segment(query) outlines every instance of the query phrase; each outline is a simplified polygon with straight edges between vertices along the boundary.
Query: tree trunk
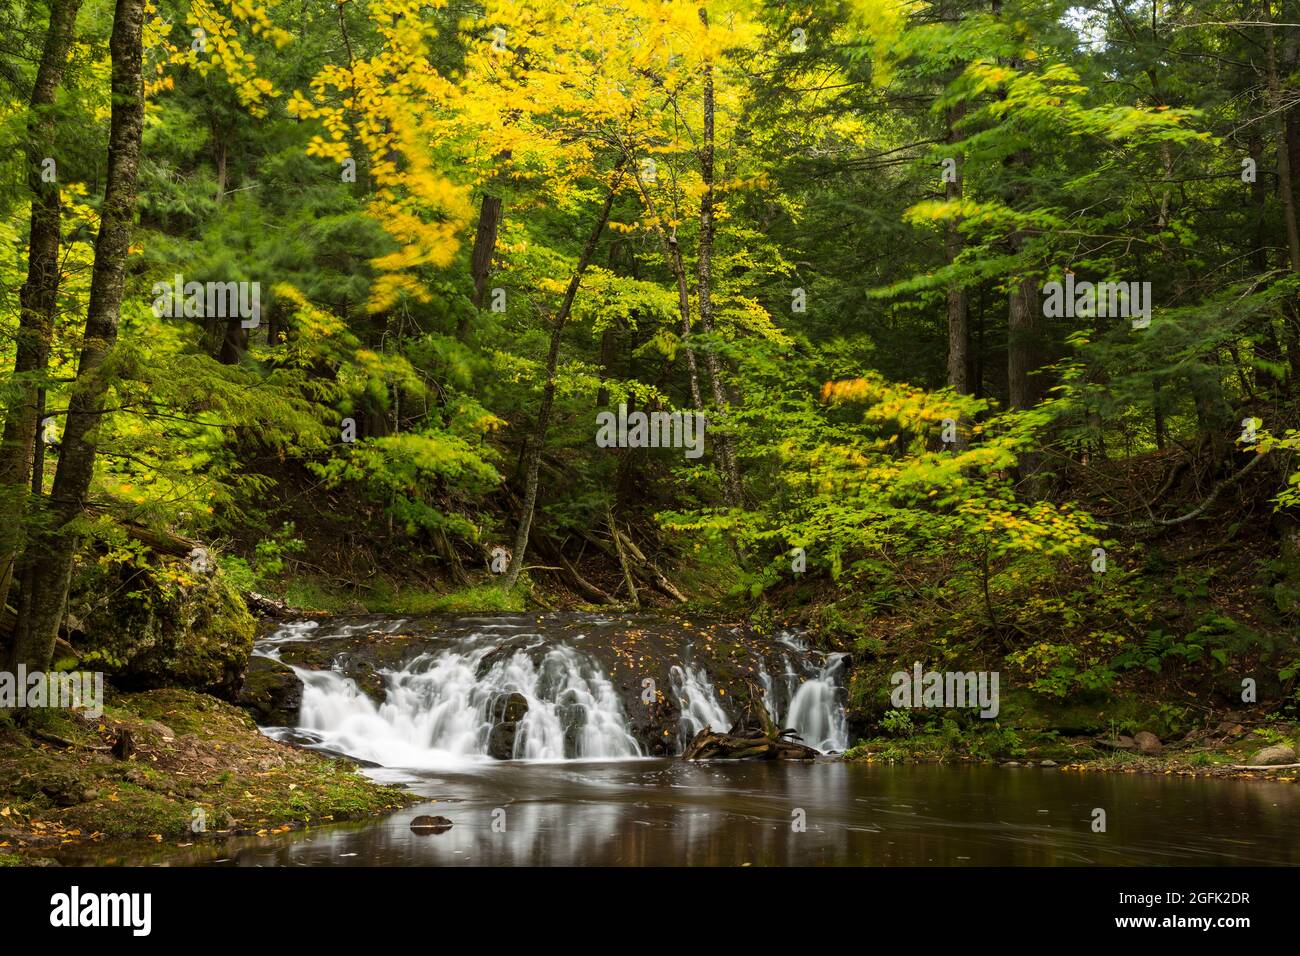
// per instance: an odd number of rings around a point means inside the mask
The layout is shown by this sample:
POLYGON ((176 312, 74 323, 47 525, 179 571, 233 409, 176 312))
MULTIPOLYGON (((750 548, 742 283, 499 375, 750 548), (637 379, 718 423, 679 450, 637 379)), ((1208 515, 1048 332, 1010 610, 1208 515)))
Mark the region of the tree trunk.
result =
MULTIPOLYGON (((1270 105, 1273 111, 1277 154, 1278 190, 1282 205, 1287 242, 1287 260, 1292 271, 1300 273, 1300 231, 1298 227, 1293 176, 1297 171, 1292 168, 1291 142, 1288 133, 1289 122, 1278 70, 1276 34, 1278 27, 1270 26, 1267 30, 1267 81, 1270 105)), ((1289 326, 1287 330, 1288 356, 1293 382, 1300 381, 1300 312, 1293 305, 1288 309, 1289 326)), ((1294 41, 1289 33, 1284 49, 1289 66, 1294 57, 1294 41)), ((1289 32, 1294 27, 1281 27, 1289 32)))
MULTIPOLYGON (((701 169, 704 191, 701 201, 699 251, 697 269, 700 324, 706 336, 713 332, 711 291, 712 273, 712 255, 715 227, 713 211, 714 199, 715 107, 712 66, 706 62, 703 74, 703 126, 701 156, 701 169)), ((719 462, 722 472, 725 500, 730 507, 739 508, 742 504, 742 490, 732 435, 723 435, 718 440, 719 462)), ((715 406, 719 415, 725 416, 729 403, 724 392, 719 358, 712 347, 706 347, 704 351, 715 406)), ((702 6, 698 15, 707 28, 708 22, 707 13, 702 6)))
POLYGON ((14 664, 25 664, 32 670, 48 669, 68 590, 78 536, 70 525, 81 515, 93 475, 96 452, 95 443, 108 383, 102 367, 117 338, 126 264, 136 202, 137 179, 144 108, 142 57, 143 0, 117 0, 110 42, 112 102, 106 187, 95 251, 88 311, 76 378, 69 404, 60 457, 49 504, 52 519, 31 541, 25 554, 33 586, 23 594, 13 655, 14 664))
MULTIPOLYGON (((491 263, 503 214, 503 203, 499 197, 484 194, 481 201, 480 213, 471 258, 471 273, 474 284, 474 295, 473 300, 476 310, 483 307, 491 263)), ((458 338, 463 338, 468 329, 468 318, 462 317, 458 323, 456 333, 458 338)))
MULTIPOLYGON (((969 394, 969 301, 966 289, 956 282, 949 285, 947 293, 948 356, 947 367, 947 385, 959 394, 969 394)), ((945 238, 945 260, 950 267, 961 253, 962 243, 957 223, 950 219, 947 224, 945 238)), ((959 201, 962 197, 963 184, 961 163, 952 155, 955 165, 953 179, 946 184, 945 195, 949 202, 959 201)), ((954 125, 961 114, 957 108, 946 110, 947 138, 949 145, 956 145, 958 138, 954 125)), ((958 426, 955 443, 956 450, 966 447, 965 431, 958 426)))
POLYGON ((694 349, 688 344, 691 331, 689 291, 682 256, 675 235, 668 235, 658 214, 654 202, 637 172, 636 184, 653 221, 668 265, 675 278, 678 294, 678 301, 684 350, 687 357, 689 387, 694 408, 700 411, 703 407, 702 393, 700 389, 697 358, 694 349))
POLYGON ((553 324, 547 362, 547 375, 534 433, 529 437, 526 448, 525 479, 525 492, 510 564, 507 570, 504 583, 507 590, 514 588, 522 569, 538 492, 538 474, 556 388, 556 373, 562 334, 583 276, 593 256, 600 237, 607 223, 623 169, 625 159, 621 159, 616 166, 609 190, 572 276, 553 324))
POLYGON ((65 70, 81 0, 53 0, 50 6, 50 22, 31 97, 26 143, 27 181, 32 197, 27 278, 20 292, 20 315, 13 380, 14 395, 0 440, 0 610, 6 604, 13 576, 15 561, 22 544, 22 522, 29 484, 40 488, 40 477, 33 478, 33 467, 39 443, 45 392, 41 380, 46 371, 57 306, 61 205, 56 166, 54 183, 43 181, 44 160, 54 156, 55 121, 52 110, 65 70))
POLYGON ((1030 376, 1036 367, 1036 343, 1038 328, 1035 312, 1038 306, 1037 297, 1033 282, 1027 279, 1014 281, 1009 295, 1007 356, 1008 362, 1008 406, 1012 409, 1028 408, 1036 404, 1038 393, 1037 385, 1030 376))
POLYGON ((1286 130, 1285 110, 1283 106, 1277 66, 1275 27, 1268 27, 1268 84, 1271 105, 1276 114, 1274 119, 1277 145, 1277 157, 1279 192, 1282 204, 1287 239, 1288 259, 1292 271, 1300 272, 1300 232, 1298 228, 1288 140, 1286 130))

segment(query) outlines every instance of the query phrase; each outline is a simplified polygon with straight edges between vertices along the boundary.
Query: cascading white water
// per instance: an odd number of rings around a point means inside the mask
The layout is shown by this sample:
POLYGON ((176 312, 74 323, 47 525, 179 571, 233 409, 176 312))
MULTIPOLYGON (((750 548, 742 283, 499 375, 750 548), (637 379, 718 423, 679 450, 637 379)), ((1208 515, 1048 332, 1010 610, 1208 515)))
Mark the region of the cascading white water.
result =
POLYGON ((793 695, 785 723, 796 729, 806 744, 822 751, 841 751, 847 746, 848 736, 845 709, 838 699, 838 678, 844 655, 830 654, 817 676, 804 681, 793 695))
POLYGON ((670 680, 681 711, 681 741, 688 741, 701 730, 706 728, 718 732, 725 732, 731 727, 732 719, 718 701, 717 691, 702 669, 690 666, 674 665, 670 669, 670 680))
MULTIPOLYGON (((587 639, 581 633, 555 643, 524 625, 484 620, 444 647, 420 654, 399 667, 375 672, 384 683, 385 699, 377 705, 346 672, 346 657, 337 659, 333 671, 293 667, 304 687, 297 732, 324 747, 389 767, 430 768, 495 758, 524 760, 617 759, 643 756, 647 752, 635 737, 620 695, 595 658, 568 643, 587 639)), ((794 654, 782 654, 776 675, 755 660, 768 712, 784 727, 793 727, 809 745, 822 750, 843 749, 847 742, 844 709, 837 692, 843 655, 830 655, 821 667, 787 634, 779 637, 794 654)), ((683 744, 704 728, 725 732, 733 722, 722 697, 704 669, 689 662, 670 666, 670 686, 681 712, 679 742, 683 744)), ((283 645, 349 637, 363 631, 395 635, 404 621, 332 626, 325 630, 313 622, 288 623, 258 645, 258 654, 278 659, 283 645)))
POLYGON ((496 645, 489 643, 462 650, 452 649, 418 656, 401 669, 381 672, 388 690, 384 702, 377 706, 348 678, 335 671, 294 670, 305 683, 299 724, 324 746, 387 766, 428 767, 489 755, 489 738, 500 716, 496 711, 513 693, 523 696, 528 708, 517 723, 508 755, 518 760, 613 759, 640 756, 642 751, 631 732, 618 695, 598 666, 566 645, 553 646, 536 661, 522 648, 482 666, 496 645))

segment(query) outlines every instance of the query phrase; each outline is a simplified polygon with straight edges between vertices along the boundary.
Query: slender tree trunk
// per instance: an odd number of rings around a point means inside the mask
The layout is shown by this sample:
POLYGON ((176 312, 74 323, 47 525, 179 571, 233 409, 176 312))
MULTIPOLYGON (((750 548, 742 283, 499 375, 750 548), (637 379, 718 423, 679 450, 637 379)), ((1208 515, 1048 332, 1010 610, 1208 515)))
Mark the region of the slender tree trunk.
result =
MULTIPOLYGON (((712 254, 715 230, 714 211, 715 107, 712 65, 705 63, 703 74, 703 122, 701 168, 704 191, 701 201, 699 251, 697 270, 700 325, 707 336, 713 332, 713 310, 711 294, 712 276, 712 254)), ((731 435, 722 435, 718 440, 719 462, 722 472, 725 498, 729 507, 738 508, 743 504, 741 483, 731 435)), ((725 416, 729 403, 723 387, 721 363, 713 347, 706 347, 704 351, 715 406, 719 415, 725 416)), ((698 12, 702 23, 708 27, 707 11, 702 6, 698 12)))
POLYGON ((1286 129, 1286 121, 1283 105, 1277 66, 1275 27, 1268 27, 1268 83, 1271 105, 1275 111, 1275 120, 1279 192, 1282 204, 1287 239, 1288 259, 1292 271, 1300 272, 1300 229, 1297 225, 1294 188, 1286 129))
MULTIPOLYGON (((948 336, 947 385, 959 394, 970 394, 970 388, 968 372, 970 361, 969 300, 967 289, 954 281, 947 290, 947 316, 948 336)), ((957 259, 962 249, 962 242, 957 223, 949 219, 945 234, 945 260, 950 267, 957 259)), ((950 203, 961 200, 963 192, 962 164, 953 149, 950 156, 955 165, 952 179, 946 183, 945 196, 950 203)), ((948 144, 955 146, 959 139, 955 125, 960 116, 959 109, 953 108, 945 111, 948 144)), ((954 445, 958 449, 964 448, 967 443, 964 429, 959 424, 954 445)))
MULTIPOLYGON (((1267 77, 1270 105, 1274 112, 1279 196, 1281 200, 1287 241, 1287 260, 1292 271, 1300 273, 1300 230, 1297 223, 1294 175, 1298 171, 1293 169, 1288 117, 1289 110, 1285 107, 1278 67, 1276 33, 1279 27, 1271 26, 1267 28, 1267 77)), ((1293 305, 1288 311, 1287 348, 1293 383, 1300 381, 1300 313, 1293 305)), ((1294 43, 1289 32, 1285 50, 1289 66, 1294 57, 1294 43)), ((1293 27, 1280 27, 1291 32, 1293 27)), ((1270 19, 1273 14, 1269 5, 1270 19)))
POLYGON ((50 21, 31 97, 25 152, 28 186, 32 197, 27 278, 20 292, 20 321, 12 385, 14 393, 0 442, 0 611, 8 599, 16 558, 22 544, 22 522, 40 435, 45 392, 41 380, 46 370, 57 307, 61 205, 56 165, 54 182, 44 181, 45 160, 54 158, 55 119, 52 108, 64 75, 81 0, 53 0, 50 6, 50 21))
POLYGON ((675 278, 678 294, 678 305, 681 318, 681 330, 687 362, 689 386, 694 409, 701 410, 704 406, 699 382, 698 363, 694 349, 688 344, 691 333, 690 300, 685 268, 676 236, 667 233, 657 212, 655 203, 636 172, 636 185, 645 205, 651 216, 668 265, 675 278))
MULTIPOLYGON (((476 309, 482 309, 487 291, 487 282, 503 212, 503 201, 497 196, 484 194, 481 201, 480 211, 471 258, 471 273, 474 284, 474 294, 473 301, 476 309)), ((463 338, 468 329, 468 318, 462 317, 457 324, 457 338, 463 338)))
MULTIPOLYGON (((471 275, 474 285, 473 303, 477 311, 483 308, 492 261, 503 216, 503 201, 501 197, 485 191, 480 202, 480 213, 475 233, 475 240, 471 255, 471 275)), ((468 330, 469 317, 462 317, 457 324, 456 336, 462 340, 468 330)), ((511 151, 504 150, 496 155, 496 162, 503 164, 511 158, 511 151)))
POLYGON ((48 669, 67 594, 78 536, 70 525, 81 515, 93 475, 96 452, 95 444, 108 382, 102 365, 116 342, 135 202, 144 106, 142 59, 143 0, 117 0, 110 42, 112 99, 106 188, 96 243, 89 304, 77 376, 69 404, 60 458, 49 503, 51 521, 30 539, 25 556, 33 585, 23 592, 12 662, 37 670, 48 669))
POLYGON ((535 429, 527 441, 525 460, 525 491, 511 558, 504 582, 507 590, 514 588, 522 570, 537 498, 539 470, 556 389, 556 374, 563 329, 571 310, 583 276, 594 255, 596 247, 608 221, 622 173, 625 160, 621 158, 614 171, 609 190, 571 278, 553 324, 547 361, 547 374, 535 429))
POLYGON ((1036 342, 1038 333, 1037 310, 1038 304, 1035 286, 1030 279, 1014 280, 1009 296, 1008 319, 1008 405, 1012 410, 1032 407, 1037 402, 1038 390, 1031 374, 1036 368, 1036 342))
POLYGON ((1165 411, 1160 379, 1153 380, 1153 393, 1152 400, 1155 442, 1158 450, 1164 450, 1167 441, 1165 411))

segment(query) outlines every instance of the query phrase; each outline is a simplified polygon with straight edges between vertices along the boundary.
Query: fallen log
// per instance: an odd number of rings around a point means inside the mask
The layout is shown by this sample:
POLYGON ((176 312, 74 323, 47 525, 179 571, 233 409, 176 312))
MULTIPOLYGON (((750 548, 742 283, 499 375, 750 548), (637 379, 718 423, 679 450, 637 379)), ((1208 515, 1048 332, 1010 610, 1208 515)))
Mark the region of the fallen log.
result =
POLYGON ((243 592, 244 599, 250 611, 261 616, 275 618, 283 618, 293 616, 297 616, 297 612, 282 601, 278 601, 253 591, 243 592))
MULTIPOLYGON (((648 560, 640 562, 634 560, 629 562, 633 573, 645 583, 681 603, 687 603, 688 599, 648 560)), ((582 538, 612 559, 617 560, 617 555, 608 544, 586 531, 579 531, 582 538)), ((629 540, 625 533, 619 532, 622 543, 627 544, 629 540)))
POLYGON ((607 521, 629 595, 633 607, 640 609, 640 600, 637 593, 634 577, 631 570, 625 549, 622 543, 623 538, 614 521, 612 510, 607 507, 606 512, 607 521))
POLYGON ((559 562, 564 574, 575 589, 589 600, 599 604, 612 605, 617 603, 616 599, 600 588, 583 577, 564 554, 561 546, 557 544, 551 536, 536 525, 533 530, 538 550, 547 554, 559 562))
POLYGON ((698 732, 685 748, 683 760, 811 760, 819 756, 819 751, 784 737, 779 738, 734 736, 729 733, 717 733, 706 728, 698 732))

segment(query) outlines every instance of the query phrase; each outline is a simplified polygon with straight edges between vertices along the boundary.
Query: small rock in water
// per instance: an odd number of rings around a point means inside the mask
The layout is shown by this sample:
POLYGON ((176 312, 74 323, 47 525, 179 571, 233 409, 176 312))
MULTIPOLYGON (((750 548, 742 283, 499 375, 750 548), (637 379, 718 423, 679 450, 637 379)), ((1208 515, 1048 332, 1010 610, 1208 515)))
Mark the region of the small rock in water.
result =
POLYGON ((1050 759, 1046 759, 1040 762, 1040 766, 1044 768, 1052 768, 1058 766, 1057 762, 1050 759))
POLYGON ((1006 761, 1000 766, 1007 767, 1019 767, 1020 763, 1016 761, 1006 761))
POLYGON ((440 816, 421 815, 414 818, 410 824, 411 831, 419 835, 438 834, 448 831, 452 826, 452 821, 446 817, 440 816))

